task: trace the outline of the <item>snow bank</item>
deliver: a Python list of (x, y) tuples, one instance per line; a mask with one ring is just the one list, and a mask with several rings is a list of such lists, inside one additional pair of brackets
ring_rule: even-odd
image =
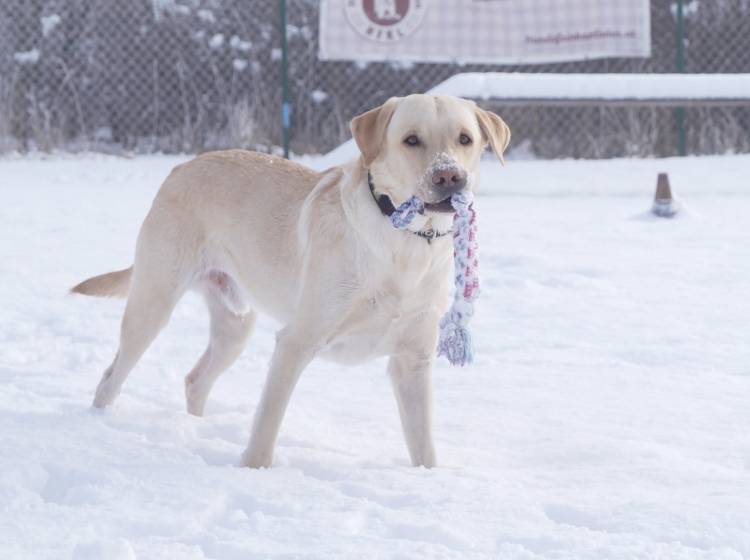
[[(482, 286), (473, 325), (478, 363), (456, 370), (440, 361), (435, 373), (435, 428), (440, 468), (430, 471), (409, 467), (383, 359), (355, 369), (315, 361), (301, 378), (283, 426), (274, 469), (257, 471), (236, 468), (259, 396), (277, 325), (263, 319), (240, 361), (218, 381), (202, 420), (184, 413), (182, 379), (205, 347), (207, 316), (198, 297), (188, 295), (175, 311), (172, 322), (132, 373), (114, 409), (98, 414), (88, 408), (98, 379), (114, 355), (123, 301), (70, 297), (65, 290), (85, 276), (129, 265), (136, 235), (160, 181), (182, 157), (0, 159), (0, 310), (0, 538), (3, 560), (88, 559), (128, 560), (281, 559), (568, 559), (635, 558), (735, 560), (750, 556), (750, 350), (747, 335), (750, 252), (748, 157), (598, 162), (486, 162), (478, 204)], [(669, 172), (673, 187), (702, 217), (646, 221), (631, 219), (649, 209), (658, 170)]]
[(750, 101), (750, 74), (590, 74), (462, 73), (453, 76), (432, 89), (429, 93), (459, 96), (474, 99), (511, 99), (518, 100), (545, 99), (624, 100), (705, 99), (744, 99)]

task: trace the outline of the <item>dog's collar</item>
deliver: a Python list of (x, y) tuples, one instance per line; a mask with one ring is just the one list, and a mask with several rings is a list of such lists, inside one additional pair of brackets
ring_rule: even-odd
[[(391, 200), (387, 195), (381, 194), (376, 194), (371, 172), (368, 169), (367, 177), (368, 185), (372, 196), (378, 207), (383, 215), (389, 218), (394, 213), (396, 209)], [(448, 230), (443, 232), (433, 229), (421, 230), (416, 231), (408, 230), (407, 231), (424, 239), (430, 244), (433, 240), (450, 234), (453, 230)]]

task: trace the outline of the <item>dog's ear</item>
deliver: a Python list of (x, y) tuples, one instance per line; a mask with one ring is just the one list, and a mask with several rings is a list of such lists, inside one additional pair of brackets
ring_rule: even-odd
[(480, 128), (485, 138), (500, 161), (504, 164), (503, 154), (510, 142), (511, 136), (510, 130), (506, 123), (497, 115), (491, 112), (476, 107), (475, 111)]
[(392, 97), (379, 107), (375, 108), (352, 119), (351, 124), (351, 131), (354, 139), (362, 155), (365, 166), (368, 168), (381, 152), (385, 139), (386, 130), (397, 104), (398, 98)]

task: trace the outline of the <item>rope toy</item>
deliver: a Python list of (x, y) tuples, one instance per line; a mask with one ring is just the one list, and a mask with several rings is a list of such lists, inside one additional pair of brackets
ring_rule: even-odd
[[(451, 196), (451, 203), (455, 211), (453, 226), (453, 234), (455, 281), (455, 292), (451, 307), (440, 321), (440, 333), (437, 351), (438, 356), (445, 355), (452, 365), (463, 366), (472, 362), (474, 356), (473, 345), (468, 325), (474, 311), (474, 300), (479, 296), (478, 251), (476, 213), (473, 207), (473, 192), (464, 189)], [(417, 215), (424, 211), (424, 202), (414, 196), (398, 207), (390, 217), (391, 224), (397, 229), (406, 229)]]
[(390, 216), (389, 219), (394, 228), (399, 229), (406, 229), (417, 215), (424, 213), (424, 202), (415, 196), (412, 197), (399, 206)]

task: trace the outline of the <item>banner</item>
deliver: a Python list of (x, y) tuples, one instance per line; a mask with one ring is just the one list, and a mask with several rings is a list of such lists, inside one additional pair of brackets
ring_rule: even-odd
[(649, 57), (651, 50), (649, 0), (322, 0), (320, 12), (320, 58), (326, 60), (389, 61), (512, 64), (528, 64), (569, 61), (611, 57)]

